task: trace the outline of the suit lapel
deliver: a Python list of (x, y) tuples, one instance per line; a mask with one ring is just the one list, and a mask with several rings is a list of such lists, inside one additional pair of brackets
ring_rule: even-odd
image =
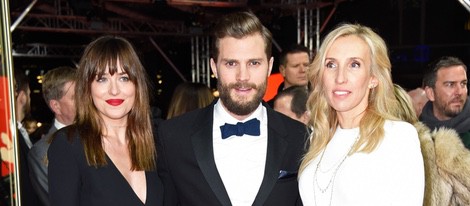
[(194, 149), (196, 159), (205, 178), (214, 193), (217, 197), (221, 204), (229, 206), (231, 203), (228, 195), (221, 179), (216, 167), (214, 158), (212, 137), (213, 137), (212, 131), (213, 123), (213, 109), (214, 103), (210, 106), (205, 108), (196, 119), (199, 124), (195, 126), (194, 130), (192, 133), (191, 139)]
[(278, 116), (270, 107), (265, 105), (267, 109), (268, 123), (268, 138), (267, 153), (265, 169), (263, 180), (257, 195), (253, 204), (254, 206), (259, 205), (263, 205), (266, 200), (271, 192), (274, 186), (278, 179), (279, 173), (281, 166), (282, 160), (288, 147), (287, 143), (284, 139), (287, 134), (286, 130), (285, 130), (281, 121)]
[(46, 137), (49, 137), (53, 135), (57, 130), (56, 126), (53, 124), (50, 129), (49, 128), (47, 135), (46, 133)]

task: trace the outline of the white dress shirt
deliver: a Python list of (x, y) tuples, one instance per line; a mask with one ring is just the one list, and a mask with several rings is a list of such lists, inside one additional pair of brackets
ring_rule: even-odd
[[(231, 116), (225, 109), (220, 100), (214, 106), (213, 141), (213, 146), (215, 162), (216, 166), (232, 204), (235, 206), (251, 206), (254, 201), (262, 182), (264, 175), (265, 166), (267, 151), (267, 126), (268, 122), (266, 108), (260, 103), (259, 107), (248, 117), (244, 120), (240, 121)], [(221, 139), (221, 132), (220, 127), (226, 123), (235, 124), (238, 122), (245, 122), (254, 118), (260, 119), (260, 136), (242, 135), (244, 136), (231, 136), (225, 139)]]
[(24, 139), (29, 149), (30, 148), (31, 148), (33, 144), (31, 140), (30, 139), (29, 135), (27, 131), (24, 127), (21, 122), (17, 122), (17, 126), (18, 130), (22, 135), (22, 136)]
[(68, 126), (60, 122), (55, 118), (54, 121), (54, 127), (58, 129), (56, 130), (58, 130), (66, 126)]

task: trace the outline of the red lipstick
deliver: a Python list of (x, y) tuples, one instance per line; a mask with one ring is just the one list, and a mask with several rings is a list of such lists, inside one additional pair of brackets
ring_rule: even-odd
[(110, 105), (115, 106), (117, 106), (123, 103), (125, 101), (122, 99), (109, 99), (105, 101)]

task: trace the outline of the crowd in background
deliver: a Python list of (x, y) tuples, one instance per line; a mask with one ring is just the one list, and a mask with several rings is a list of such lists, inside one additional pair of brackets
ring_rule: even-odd
[(212, 72), (217, 77), (217, 94), (203, 83), (185, 82), (175, 87), (167, 112), (151, 107), (148, 77), (131, 43), (123, 37), (103, 36), (89, 43), (77, 68), (61, 67), (50, 70), (44, 76), (42, 91), (45, 102), (54, 115), (54, 120), (40, 126), (29, 116), (31, 102), (28, 82), (21, 70), (15, 73), (15, 95), (19, 148), (21, 195), (22, 205), (198, 205), (457, 205), (470, 205), (470, 104), (468, 93), (467, 67), (458, 57), (444, 56), (432, 62), (423, 77), (422, 87), (405, 89), (392, 82), (391, 72), (392, 68), (385, 41), (369, 27), (356, 24), (341, 24), (326, 35), (314, 57), (305, 46), (295, 44), (283, 50), (279, 59), (279, 70), (284, 79), (275, 98), (267, 102), (261, 100), (275, 60), (271, 54), (272, 35), (251, 12), (237, 12), (221, 18), (214, 31), (214, 52), (210, 60)]

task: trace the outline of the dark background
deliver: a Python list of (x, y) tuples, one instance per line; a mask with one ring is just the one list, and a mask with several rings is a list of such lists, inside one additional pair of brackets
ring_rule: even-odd
[[(343, 22), (358, 23), (371, 27), (384, 38), (389, 47), (389, 52), (392, 63), (392, 73), (394, 81), (408, 89), (413, 89), (421, 85), (422, 74), (427, 65), (432, 61), (443, 55), (450, 55), (459, 57), (470, 66), (470, 12), (456, 0), (354, 0), (352, 1), (340, 1), (335, 12), (321, 33), (322, 37), (337, 24)], [(203, 8), (192, 5), (187, 7), (177, 8), (170, 6), (164, 1), (155, 1), (150, 4), (129, 4), (129, 8), (142, 12), (158, 19), (184, 21), (187, 26), (197, 26), (205, 31), (219, 15), (232, 11), (242, 9), (252, 9), (272, 32), (275, 39), (282, 48), (296, 42), (296, 16), (278, 7), (260, 9), (257, 1), (248, 1), (246, 7), (240, 8)], [(183, 81), (162, 56), (149, 42), (148, 37), (132, 36), (125, 36), (135, 45), (154, 85), (152, 94), (154, 98), (153, 105), (159, 107), (165, 115), (174, 87)], [(37, 78), (48, 70), (58, 66), (67, 65), (74, 66), (80, 58), (20, 57), (13, 57), (15, 71), (27, 71), (30, 77), (32, 93), (32, 117), (43, 122), (49, 122), (52, 118), (52, 114), (44, 103)], [(18, 29), (13, 32), (12, 37), (14, 48), (20, 49), (22, 44), (34, 42), (38, 43), (86, 45), (100, 34), (81, 34), (70, 32), (64, 33), (25, 31)], [(152, 36), (169, 58), (189, 81), (191, 77), (191, 63), (190, 34), (178, 36)], [(11, 11), (21, 12), (27, 6), (30, 1), (11, 1), (10, 5)], [(82, 15), (89, 15), (93, 18), (105, 18), (110, 14), (96, 9), (87, 13), (85, 8)], [(278, 58), (279, 52), (273, 46), (273, 55), (276, 61), (272, 72), (278, 72)], [(323, 23), (332, 7), (326, 7), (321, 10), (321, 22)], [(87, 4), (86, 0), (80, 1), (76, 0), (71, 2), (77, 2)], [(43, 1), (44, 4), (50, 4), (54, 1)], [(215, 88), (215, 79), (210, 86)]]

